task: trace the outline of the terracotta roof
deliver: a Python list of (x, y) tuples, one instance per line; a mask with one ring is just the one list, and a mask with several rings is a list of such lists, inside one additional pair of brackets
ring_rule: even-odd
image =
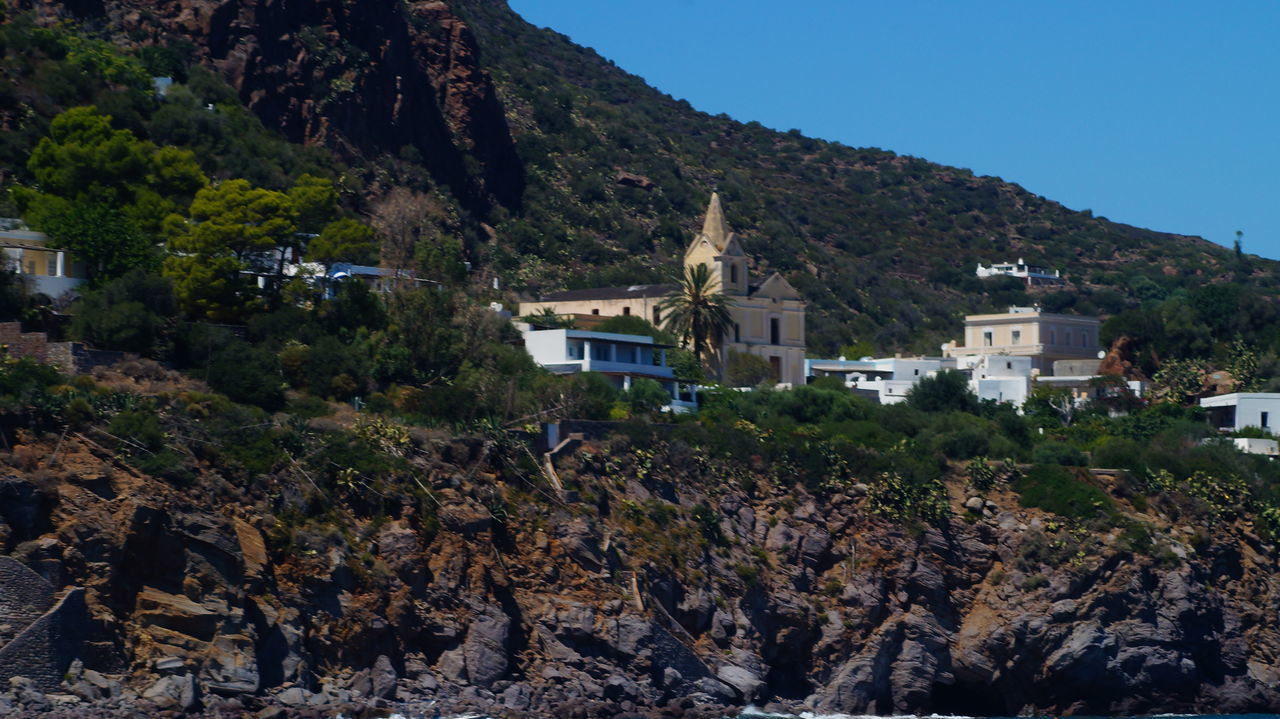
[(539, 301), (552, 302), (570, 301), (607, 300), (637, 298), (660, 298), (673, 294), (679, 287), (674, 284), (650, 284), (613, 287), (595, 288), (557, 292), (542, 296)]

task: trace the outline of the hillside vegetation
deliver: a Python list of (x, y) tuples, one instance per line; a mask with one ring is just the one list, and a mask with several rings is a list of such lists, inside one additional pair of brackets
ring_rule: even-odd
[[(528, 25), (499, 0), (460, 0), (447, 9), (464, 17), (472, 34), (455, 40), (453, 75), (463, 72), (478, 99), (449, 121), (467, 158), (397, 137), (366, 137), (333, 145), (341, 160), (318, 149), (333, 139), (297, 134), (299, 108), (259, 102), (263, 82), (283, 80), (275, 70), (236, 69), (240, 96), (194, 60), (228, 50), (212, 46), (226, 39), (156, 30), (124, 0), (88, 17), (74, 47), (62, 47), (40, 34), (11, 30), (5, 52), (6, 89), (0, 108), (8, 132), (0, 149), (11, 180), (26, 181), (25, 158), (58, 110), (91, 103), (142, 138), (192, 149), (212, 180), (239, 176), (267, 189), (282, 190), (307, 171), (334, 179), (348, 209), (364, 213), (395, 183), (427, 192), (435, 203), (433, 234), (457, 236), (476, 267), (504, 276), (507, 286), (523, 293), (658, 280), (674, 268), (713, 187), (724, 195), (731, 223), (743, 233), (757, 273), (780, 270), (810, 301), (808, 342), (816, 355), (883, 353), (905, 349), (935, 353), (940, 342), (957, 337), (962, 314), (1036, 302), (1051, 310), (1114, 314), (1227, 279), (1272, 295), (1277, 264), (1195, 239), (1133, 228), (1067, 208), (1000, 180), (875, 148), (855, 148), (699, 112), (553, 32)], [(260, 7), (261, 22), (296, 23), (283, 37), (330, 90), (316, 97), (316, 111), (339, 124), (350, 124), (347, 114), (373, 111), (342, 89), (376, 75), (357, 22), (391, 23), (390, 18), (351, 16), (334, 26), (317, 8), (300, 6), (281, 18)], [(1068, 287), (1030, 295), (1016, 282), (980, 281), (971, 274), (976, 262), (1018, 258), (1063, 269)], [(415, 7), (402, 22), (430, 38), (459, 25)], [(346, 68), (314, 41), (322, 30), (342, 36), (341, 51), (362, 61)], [(162, 103), (149, 96), (148, 75), (173, 75), (184, 86)], [(496, 186), (486, 203), (475, 199), (483, 181), (451, 179), (463, 170)], [(500, 105), (488, 100), (482, 79), (492, 75)], [(311, 143), (305, 148), (290, 144), (267, 127)], [(10, 11), (10, 23), (27, 28), (31, 17)], [(492, 106), (506, 112), (504, 120), (482, 114)], [(112, 24), (131, 17), (128, 34)], [(134, 49), (123, 55), (103, 39)]]
[[(672, 260), (683, 248), (712, 187), (723, 194), (731, 223), (748, 237), (745, 245), (759, 272), (780, 270), (810, 301), (809, 342), (819, 355), (829, 355), (845, 344), (863, 340), (880, 353), (905, 348), (936, 353), (939, 342), (956, 336), (962, 314), (1036, 301), (1053, 310), (1112, 314), (1145, 300), (1228, 279), (1271, 289), (1276, 263), (1241, 257), (1209, 242), (1131, 227), (1068, 208), (1004, 181), (875, 148), (855, 148), (699, 112), (687, 102), (667, 97), (593, 52), (552, 31), (530, 26), (498, 1), (462, 0), (456, 5), (470, 21), (497, 82), (528, 179), (523, 212), (499, 225), (498, 262), (532, 290), (654, 280), (663, 267), (650, 259)], [(1061, 269), (1070, 283), (1065, 289), (1028, 296), (1015, 283), (981, 282), (972, 275), (976, 263), (1019, 258)], [(618, 171), (643, 175), (654, 183), (650, 190), (617, 183)]]
[[(1216, 439), (1196, 401), (1212, 368), (1244, 390), (1272, 383), (1277, 335), (1270, 262), (1072, 212), (1007, 184), (880, 151), (846, 148), (700, 114), (493, 3), (461, 2), (508, 117), (520, 182), (487, 175), (507, 161), (459, 140), (449, 168), (431, 167), (434, 136), (397, 146), (290, 142), (295, 117), (265, 102), (183, 36), (120, 31), (125, 0), (80, 24), (9, 10), (0, 29), (0, 159), (4, 160), (5, 206), (89, 262), (92, 277), (71, 305), (28, 296), (18, 275), (0, 272), (0, 317), (140, 356), (80, 377), (0, 352), (0, 550), (63, 588), (82, 587), (89, 616), (81, 657), (60, 688), (114, 717), (204, 708), (208, 715), (358, 716), (402, 700), (405, 713), (509, 712), (572, 717), (719, 717), (751, 702), (782, 711), (970, 714), (1274, 711), (1280, 706), (1275, 560), (1280, 533), (1280, 467)], [(711, 186), (719, 186), (760, 270), (782, 270), (810, 297), (812, 350), (925, 348), (955, 330), (962, 312), (1031, 300), (1017, 284), (979, 284), (967, 264), (1003, 252), (1065, 266), (1073, 285), (1035, 298), (1049, 308), (1114, 312), (1105, 332), (1126, 339), (1132, 373), (1151, 373), (1157, 391), (1142, 399), (1112, 376), (1082, 406), (1043, 388), (1022, 408), (977, 399), (957, 372), (923, 379), (901, 405), (876, 406), (829, 379), (786, 391), (706, 388), (698, 413), (663, 414), (664, 390), (640, 379), (623, 393), (598, 374), (555, 375), (533, 364), (512, 324), (488, 304), (513, 298), (487, 281), (496, 273), (525, 290), (654, 279), (677, 256)], [(284, 89), (327, 94), (317, 113), (362, 106), (352, 88), (384, 79), (368, 62), (346, 74), (320, 40), (330, 16), (358, 25), (361, 3), (340, 3), (267, 42), (308, 45), (321, 83)], [(319, 264), (377, 259), (435, 279), (378, 294), (359, 281), (312, 287), (261, 258), (282, 244)], [(413, 3), (377, 21), (470, 46), (442, 3)], [(588, 419), (598, 436), (539, 457), (539, 422)], [(0, 695), (0, 712), (47, 713), (55, 700), (17, 681)], [(245, 2), (245, 11), (319, 13), (318, 5)], [(637, 316), (601, 327), (667, 337)], [(346, 53), (376, 45), (368, 33), (334, 43)], [(154, 74), (175, 78), (163, 99), (149, 85)]]

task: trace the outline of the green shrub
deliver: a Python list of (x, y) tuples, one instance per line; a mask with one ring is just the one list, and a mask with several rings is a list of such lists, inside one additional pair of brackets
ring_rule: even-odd
[(304, 396), (291, 401), (285, 409), (289, 414), (307, 419), (330, 415), (332, 410), (329, 403), (319, 397), (311, 396)]
[(996, 469), (990, 466), (988, 458), (984, 456), (974, 456), (967, 469), (969, 484), (976, 490), (980, 492), (990, 490), (995, 484), (998, 474)]
[(671, 396), (657, 381), (646, 378), (639, 378), (632, 381), (630, 389), (626, 392), (626, 397), (632, 411), (639, 413), (655, 412), (671, 402)]
[(1072, 519), (1085, 520), (1112, 513), (1115, 505), (1110, 497), (1098, 487), (1081, 479), (1070, 470), (1058, 465), (1036, 465), (1024, 476), (1014, 481), (1013, 486), (1020, 496), (1020, 503), (1026, 507), (1034, 507)]
[(1071, 466), (1086, 466), (1088, 462), (1084, 454), (1075, 448), (1064, 443), (1049, 441), (1035, 447), (1032, 457), (1033, 462), (1037, 464)]
[(734, 387), (754, 387), (766, 382), (771, 382), (774, 378), (772, 367), (767, 359), (751, 353), (730, 350), (727, 363), (726, 376), (727, 383)]
[(978, 411), (979, 404), (964, 375), (954, 370), (943, 370), (930, 377), (926, 377), (915, 384), (908, 393), (906, 403), (912, 407), (927, 412), (961, 411), (973, 414)]
[(284, 406), (284, 380), (277, 355), (264, 347), (254, 347), (243, 342), (235, 341), (213, 354), (206, 371), (206, 379), (209, 385), (235, 402), (254, 405), (270, 411), (276, 411)]
[(937, 447), (948, 458), (960, 460), (967, 459), (987, 454), (991, 451), (991, 434), (976, 427), (970, 427), (944, 435), (937, 441)]
[(880, 515), (900, 520), (913, 518), (928, 521), (936, 521), (946, 517), (950, 510), (945, 486), (937, 477), (931, 480), (895, 472), (887, 472), (879, 475), (869, 488), (868, 503), (871, 510)]

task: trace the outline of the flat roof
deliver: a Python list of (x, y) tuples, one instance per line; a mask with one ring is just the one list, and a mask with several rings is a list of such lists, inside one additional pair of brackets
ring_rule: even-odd
[(638, 298), (657, 298), (669, 296), (679, 289), (677, 284), (647, 284), (613, 287), (593, 288), (555, 292), (542, 296), (537, 302), (581, 301)]
[(26, 230), (0, 230), (0, 248), (27, 249), (32, 249), (52, 251), (66, 251), (60, 248), (48, 245), (48, 237), (43, 233)]
[(543, 329), (541, 330), (529, 330), (526, 334), (561, 332), (565, 333), (566, 338), (571, 338), (589, 340), (597, 340), (662, 348), (670, 348), (676, 346), (658, 342), (648, 335), (636, 335), (573, 329)]
[(1051, 313), (1036, 311), (1018, 311), (1020, 312), (977, 315), (966, 315), (964, 320), (966, 324), (997, 321), (1007, 321), (1014, 322), (1032, 319), (1049, 319), (1094, 324), (1100, 324), (1101, 320), (1097, 317), (1078, 315)]
[(1250, 400), (1273, 401), (1280, 402), (1280, 393), (1230, 393), (1219, 395), (1200, 399), (1200, 405), (1204, 407), (1215, 407), (1228, 406), (1236, 404), (1241, 400), (1249, 399)]

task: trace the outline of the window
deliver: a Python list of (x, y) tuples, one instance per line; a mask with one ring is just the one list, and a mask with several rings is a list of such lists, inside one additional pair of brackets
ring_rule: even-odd
[(47, 261), (47, 276), (57, 276), (57, 265), (55, 257), (50, 257)]
[(770, 344), (776, 345), (780, 344), (780, 319), (775, 317), (776, 318), (770, 318)]
[(736, 264), (731, 264), (730, 269), (730, 280), (731, 284), (736, 285), (738, 282), (738, 268)]
[(1263, 428), (1269, 428), (1269, 412), (1263, 411), (1260, 416), (1260, 426)]
[(918, 368), (913, 371), (913, 375), (915, 376), (919, 376), (919, 370)]
[(1011, 335), (1012, 339), (1011, 342), (1013, 345), (1017, 345), (1021, 343), (1021, 330), (1012, 330)]
[(1006, 369), (1012, 369), (1012, 365), (1011, 361), (1007, 361), (1006, 364)]
[(1049, 344), (1052, 345), (1056, 344), (1056, 331), (1053, 329), (1049, 329)]
[(622, 308), (622, 312), (623, 316), (629, 316), (631, 313), (630, 308), (629, 306), (625, 306)]
[(600, 313), (599, 309), (594, 307), (591, 311), (592, 316), (593, 315), (599, 315)]
[(740, 325), (736, 321), (733, 325), (733, 332), (734, 342), (740, 342)]
[(985, 330), (983, 333), (983, 346), (989, 347), (993, 346), (993, 334), (991, 330)]
[(781, 357), (773, 356), (769, 358), (770, 366), (774, 381), (781, 381), (781, 372), (782, 366)]
[(661, 311), (659, 307), (654, 307), (652, 312), (653, 318), (653, 324), (658, 327), (662, 326), (661, 325)]

